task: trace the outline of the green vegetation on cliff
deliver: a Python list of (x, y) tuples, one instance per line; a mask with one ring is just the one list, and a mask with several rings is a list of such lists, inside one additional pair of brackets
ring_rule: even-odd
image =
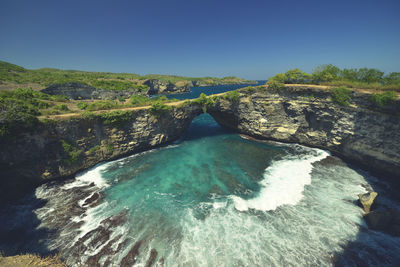
[(12, 84), (16, 84), (20, 87), (31, 86), (42, 89), (53, 84), (63, 84), (76, 82), (107, 90), (115, 90), (120, 91), (122, 90), (133, 89), (139, 92), (143, 92), (149, 89), (147, 85), (143, 84), (145, 80), (154, 79), (174, 83), (191, 83), (192, 81), (199, 82), (203, 85), (225, 84), (234, 83), (246, 83), (251, 81), (231, 76), (222, 78), (206, 77), (197, 78), (195, 77), (187, 77), (171, 75), (163, 75), (151, 74), (142, 76), (137, 74), (129, 73), (92, 72), (72, 70), (62, 70), (50, 68), (46, 68), (31, 70), (6, 62), (0, 60), (0, 88), (7, 89), (12, 87)]
[(64, 151), (68, 156), (65, 160), (64, 158), (64, 162), (69, 165), (72, 165), (78, 162), (79, 159), (83, 152), (83, 150), (79, 150), (76, 146), (75, 144), (70, 143), (65, 140), (62, 139), (61, 141), (61, 145), (62, 145)]
[(351, 90), (345, 87), (339, 87), (337, 88), (333, 88), (332, 91), (332, 97), (333, 101), (342, 106), (346, 106), (350, 105), (351, 95), (350, 97), (351, 91)]
[(156, 117), (160, 117), (167, 112), (173, 109), (171, 108), (173, 107), (164, 104), (161, 102), (154, 102), (150, 108), (149, 109), (150, 113)]
[(396, 100), (397, 97), (395, 92), (391, 91), (388, 91), (383, 93), (377, 94), (372, 94), (370, 98), (370, 101), (380, 106), (384, 106), (387, 105)]
[(295, 69), (289, 70), (284, 73), (280, 73), (270, 78), (268, 82), (274, 82), (284, 84), (316, 84), (338, 86), (343, 86), (351, 88), (376, 89), (381, 90), (389, 90), (400, 91), (400, 72), (392, 72), (386, 75), (382, 71), (372, 68), (346, 69), (341, 69), (331, 64), (328, 64), (319, 66), (310, 74), (304, 72), (299, 69)]

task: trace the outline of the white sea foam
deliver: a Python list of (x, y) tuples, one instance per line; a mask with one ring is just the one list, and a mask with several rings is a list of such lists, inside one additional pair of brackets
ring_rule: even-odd
[(273, 210), (282, 205), (296, 205), (303, 197), (304, 186), (311, 183), (311, 172), (313, 168), (312, 163), (322, 160), (330, 154), (322, 150), (312, 149), (317, 153), (312, 155), (304, 155), (297, 157), (288, 157), (278, 161), (273, 162), (271, 166), (267, 168), (264, 174), (264, 178), (260, 183), (261, 187), (262, 187), (258, 196), (254, 198), (246, 200), (240, 197), (236, 196), (231, 197), (234, 202), (236, 210), (245, 211), (249, 209), (254, 209), (264, 211)]
[(73, 188), (78, 187), (84, 186), (93, 183), (99, 188), (104, 188), (109, 186), (104, 178), (102, 177), (101, 172), (106, 169), (109, 165), (111, 163), (106, 163), (99, 166), (95, 167), (77, 175), (74, 181), (70, 183), (64, 185), (62, 188), (66, 190)]

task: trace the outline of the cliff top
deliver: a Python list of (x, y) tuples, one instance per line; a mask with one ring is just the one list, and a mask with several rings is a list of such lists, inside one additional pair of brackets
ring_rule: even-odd
[(0, 90), (11, 90), (19, 88), (31, 88), (35, 90), (40, 90), (53, 84), (62, 84), (75, 82), (84, 84), (98, 88), (112, 90), (117, 90), (136, 89), (139, 91), (147, 90), (148, 86), (144, 84), (147, 80), (155, 79), (180, 85), (195, 81), (201, 83), (201, 85), (226, 84), (233, 83), (249, 83), (254, 82), (232, 76), (223, 78), (209, 77), (187, 77), (172, 75), (164, 75), (154, 74), (142, 75), (131, 73), (92, 72), (73, 70), (63, 70), (51, 68), (44, 68), (32, 70), (24, 68), (20, 66), (6, 62), (0, 60)]

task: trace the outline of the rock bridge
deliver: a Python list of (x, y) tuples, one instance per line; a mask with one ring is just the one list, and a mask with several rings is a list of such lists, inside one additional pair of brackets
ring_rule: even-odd
[(195, 101), (173, 105), (171, 109), (158, 116), (151, 115), (148, 108), (133, 110), (128, 114), (124, 113), (120, 119), (108, 121), (97, 117), (78, 117), (41, 125), (31, 132), (23, 133), (10, 140), (1, 140), (0, 164), (1, 188), (0, 196), (5, 199), (12, 199), (43, 182), (53, 179), (69, 177), (102, 161), (115, 159), (171, 142), (181, 137), (194, 118), (206, 111), (222, 126), (257, 138), (296, 143), (325, 149), (370, 170), (381, 173), (385, 177), (399, 178), (400, 170), (400, 104), (398, 100), (393, 104), (383, 108), (370, 103), (366, 94), (354, 92), (352, 98), (352, 105), (344, 107), (333, 102), (328, 91), (316, 88), (287, 87), (279, 91), (256, 91), (242, 90), (238, 98), (232, 99), (221, 97), (212, 103), (202, 105)]

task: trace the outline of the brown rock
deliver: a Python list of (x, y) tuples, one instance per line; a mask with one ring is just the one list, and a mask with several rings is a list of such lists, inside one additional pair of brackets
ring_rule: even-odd
[(371, 193), (360, 194), (358, 195), (359, 199), (360, 202), (365, 212), (368, 213), (370, 212), (371, 207), (374, 203), (375, 198), (377, 197), (378, 193), (374, 192), (369, 192)]

